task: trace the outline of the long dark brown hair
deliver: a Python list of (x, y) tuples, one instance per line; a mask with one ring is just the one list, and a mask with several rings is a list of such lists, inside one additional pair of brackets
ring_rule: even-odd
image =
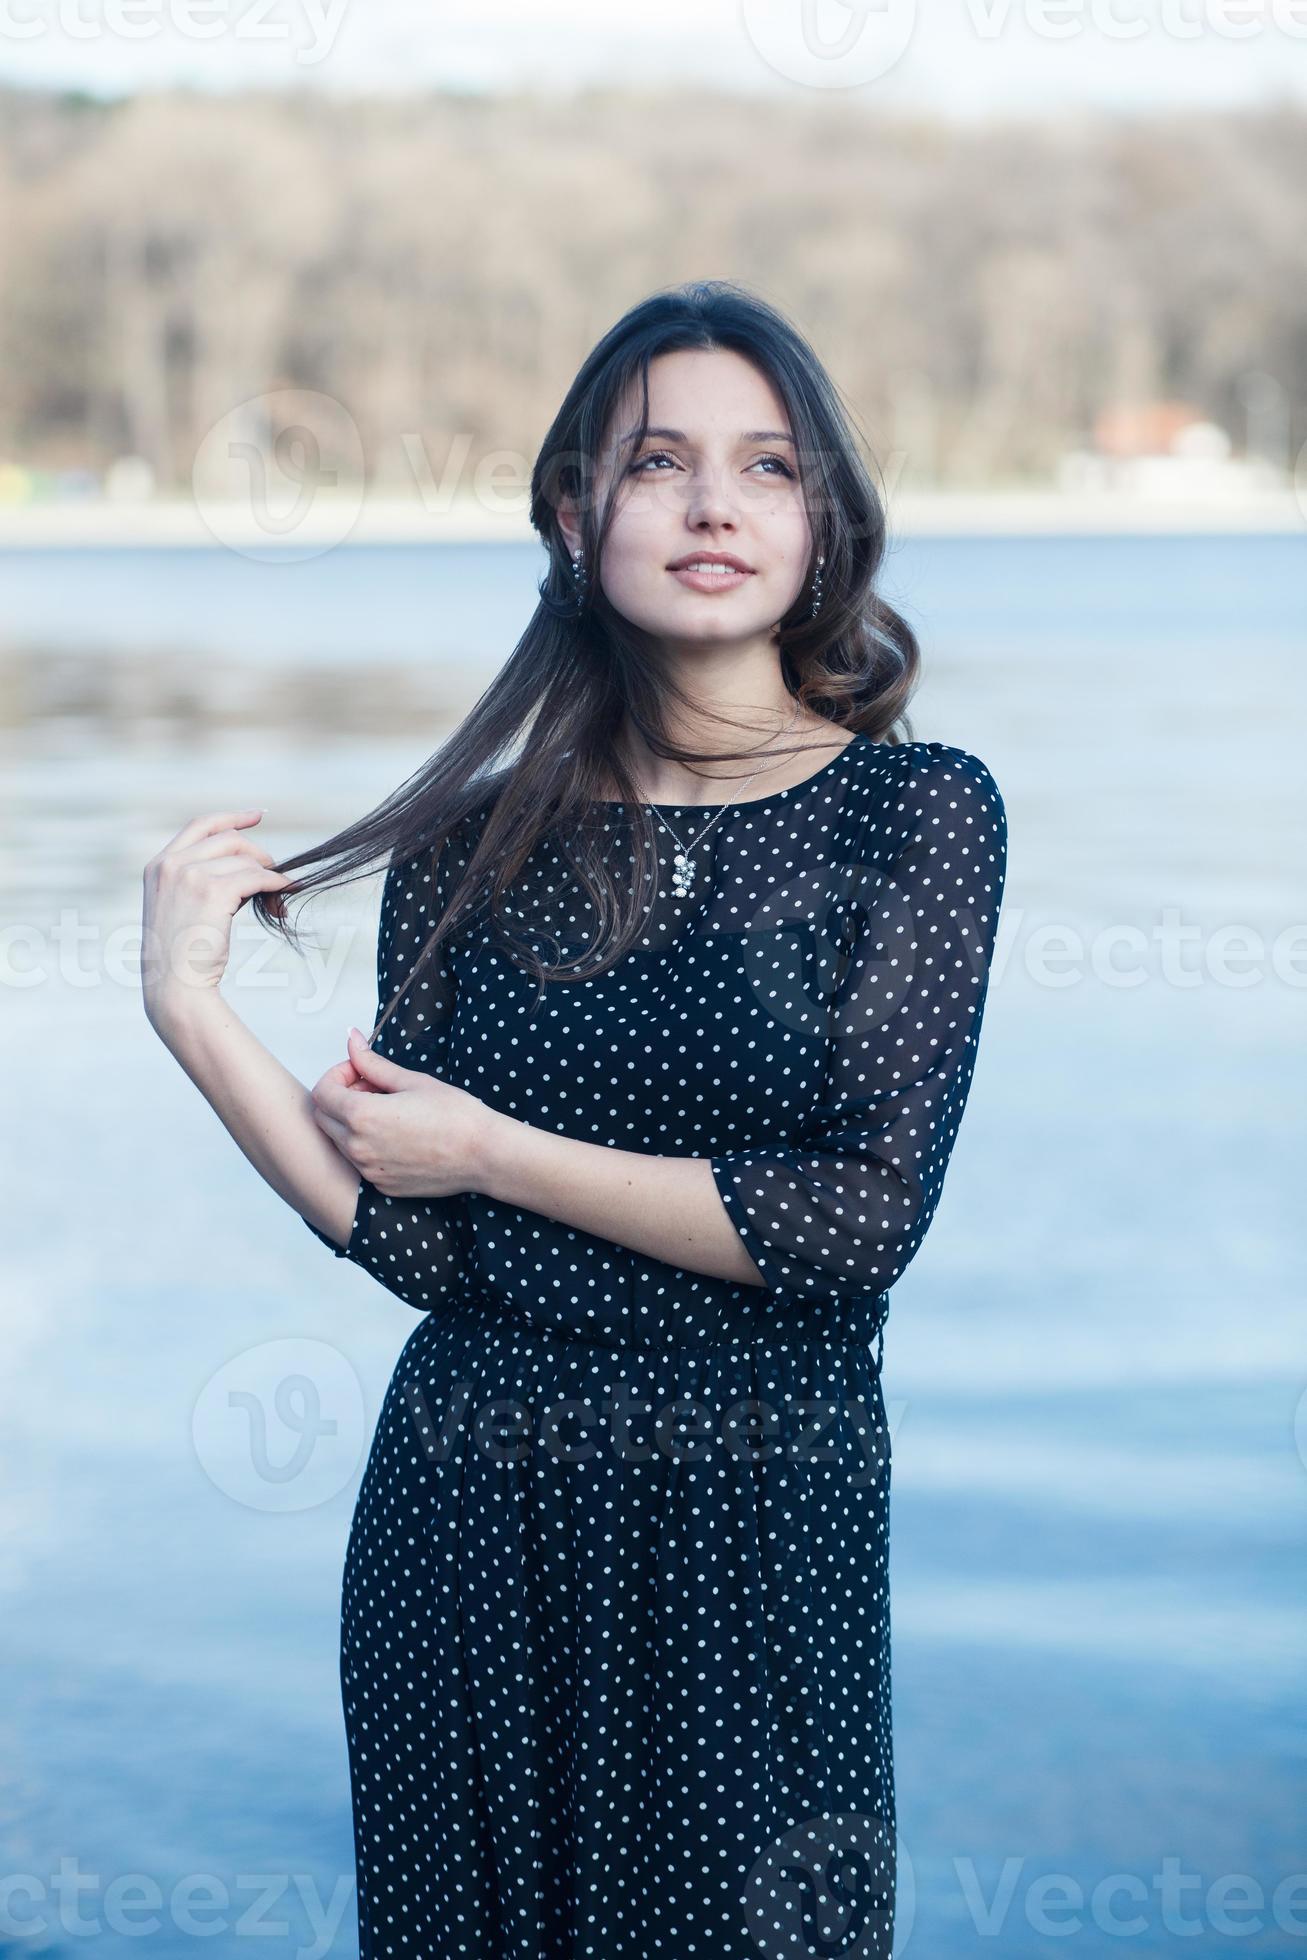
[[(669, 711), (678, 704), (739, 731), (739, 722), (692, 699), (658, 658), (657, 640), (615, 611), (602, 592), (603, 546), (626, 471), (619, 461), (602, 501), (593, 492), (612, 418), (638, 377), (642, 402), (639, 425), (622, 448), (625, 456), (638, 452), (649, 420), (649, 362), (673, 350), (733, 349), (768, 377), (787, 410), (813, 542), (808, 577), (774, 635), (786, 688), (806, 712), (889, 744), (912, 739), (905, 708), (918, 680), (919, 646), (910, 626), (875, 590), (887, 540), (884, 508), (836, 387), (807, 341), (775, 308), (733, 282), (707, 280), (657, 292), (631, 308), (588, 353), (543, 441), (532, 475), (530, 518), (549, 555), (536, 609), (510, 658), (440, 750), (376, 809), (326, 841), (277, 864), (283, 874), (317, 863), (322, 869), (251, 901), (262, 923), (297, 941), (282, 909), (286, 900), (428, 852), (434, 864), (451, 833), (470, 816), (486, 816), (465, 871), (374, 1036), (439, 943), (480, 914), (540, 984), (592, 977), (620, 958), (643, 931), (646, 888), (657, 872), (655, 828), (620, 753), (623, 729), (632, 726), (654, 754), (686, 764), (745, 760), (757, 750), (689, 751), (672, 741)], [(577, 961), (544, 963), (508, 926), (503, 910), (520, 871), (546, 836), (593, 906), (599, 929)], [(617, 790), (615, 799), (634, 809), (635, 877), (618, 877), (602, 850), (594, 805)], [(582, 526), (586, 581), (579, 601), (571, 554), (559, 521), (559, 504), (570, 504)], [(812, 616), (810, 583), (817, 553), (824, 553), (821, 608)], [(797, 753), (778, 745), (768, 755)]]

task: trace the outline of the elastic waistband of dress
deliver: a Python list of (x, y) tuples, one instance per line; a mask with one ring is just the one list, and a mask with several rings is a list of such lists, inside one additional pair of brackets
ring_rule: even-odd
[(747, 1355), (776, 1353), (859, 1352), (870, 1355), (877, 1370), (883, 1364), (884, 1322), (871, 1334), (857, 1338), (824, 1338), (812, 1335), (770, 1337), (755, 1330), (706, 1340), (678, 1339), (661, 1332), (639, 1340), (628, 1339), (609, 1330), (579, 1328), (532, 1320), (511, 1310), (501, 1301), (474, 1294), (458, 1304), (434, 1309), (431, 1317), (454, 1331), (462, 1329), (471, 1335), (490, 1331), (516, 1341), (522, 1340), (647, 1357), (702, 1353)]

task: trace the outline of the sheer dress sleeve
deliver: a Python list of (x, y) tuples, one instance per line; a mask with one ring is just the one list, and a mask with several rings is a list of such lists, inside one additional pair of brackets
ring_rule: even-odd
[(887, 875), (865, 874), (860, 894), (865, 922), (850, 951), (848, 969), (831, 995), (826, 1077), (820, 1102), (791, 1147), (743, 1149), (711, 1158), (718, 1194), (770, 1292), (850, 1296), (885, 1293), (899, 1279), (919, 1248), (935, 1212), (972, 1079), (1006, 871), (1007, 829), (1004, 801), (985, 763), (964, 751), (932, 742), (875, 818), (893, 826), (896, 845)]
[[(304, 1218), (305, 1225), (337, 1258), (352, 1259), (408, 1304), (425, 1312), (458, 1290), (466, 1270), (471, 1238), (464, 1193), (417, 1199), (391, 1197), (360, 1176), (354, 1220), (348, 1242), (342, 1247)], [(425, 852), (388, 867), (384, 881), (378, 930), (376, 978), (378, 1001), (374, 1025), (411, 971), (421, 947), (443, 909), (445, 856), (434, 874), (432, 854)], [(447, 959), (448, 941), (443, 943), (373, 1042), (375, 1052), (407, 1068), (442, 1074), (456, 995), (454, 973)]]

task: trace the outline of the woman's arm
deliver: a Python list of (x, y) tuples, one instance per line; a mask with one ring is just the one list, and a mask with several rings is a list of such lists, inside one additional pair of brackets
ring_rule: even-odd
[(1003, 800), (985, 764), (963, 751), (933, 744), (934, 753), (913, 767), (893, 814), (903, 840), (839, 990), (832, 996), (827, 1077), (820, 1105), (792, 1144), (769, 1141), (702, 1160), (624, 1152), (543, 1132), (492, 1111), (484, 1122), (478, 1188), (502, 1202), (523, 1206), (678, 1267), (783, 1292), (860, 1294), (888, 1291), (916, 1255), (936, 1209), (972, 1079), (1006, 873), (1007, 829)]
[(725, 1211), (708, 1160), (658, 1156), (618, 1150), (539, 1130), (504, 1114), (486, 1110), (475, 1187), (492, 1199), (533, 1211), (675, 1266), (742, 1284), (765, 1284)]
[(326, 1136), (314, 1116), (310, 1091), (255, 1037), (216, 990), (207, 990), (191, 999), (167, 999), (150, 1009), (151, 1025), (213, 1109), (255, 1170), (315, 1229), (343, 1248), (350, 1235), (359, 1188), (358, 1174)]
[(141, 986), (148, 1021), (211, 1105), (252, 1165), (289, 1204), (338, 1238), (347, 1234), (357, 1186), (356, 1174), (316, 1123), (308, 1092), (245, 1027), (218, 990), (229, 959), (231, 922), (236, 912), (257, 890), (278, 891), (291, 880), (275, 870), (273, 857), (249, 834), (263, 811), (209, 812), (188, 821), (144, 867)]
[[(350, 1059), (328, 1070), (311, 1093), (248, 1030), (218, 990), (228, 964), (231, 918), (256, 890), (279, 890), (290, 880), (248, 833), (262, 811), (215, 812), (193, 818), (148, 862), (143, 873), (142, 988), (146, 1018), (214, 1110), (249, 1162), (336, 1255), (359, 1263), (410, 1304), (426, 1309), (459, 1283), (464, 1252), (462, 1199), (398, 1201), (371, 1185), (323, 1129), (314, 1099), (325, 1090), (373, 1100)], [(377, 954), (379, 1016), (403, 972), (407, 952), (424, 937), (433, 871), (420, 857), (387, 868)], [(386, 1026), (378, 1046), (427, 1068), (437, 1068), (453, 992), (450, 972), (442, 959), (432, 977)]]

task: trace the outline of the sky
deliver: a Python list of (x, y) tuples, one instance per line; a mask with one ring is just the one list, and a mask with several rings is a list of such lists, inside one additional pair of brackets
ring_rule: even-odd
[(316, 89), (327, 93), (396, 92), (435, 86), (478, 91), (520, 86), (555, 90), (602, 82), (714, 87), (766, 96), (808, 88), (874, 106), (923, 108), (961, 117), (1107, 107), (1124, 111), (1307, 99), (1307, 0), (448, 0), (446, 0), (0, 0), (0, 81), (115, 94), (179, 83), (215, 90), (250, 86)]

